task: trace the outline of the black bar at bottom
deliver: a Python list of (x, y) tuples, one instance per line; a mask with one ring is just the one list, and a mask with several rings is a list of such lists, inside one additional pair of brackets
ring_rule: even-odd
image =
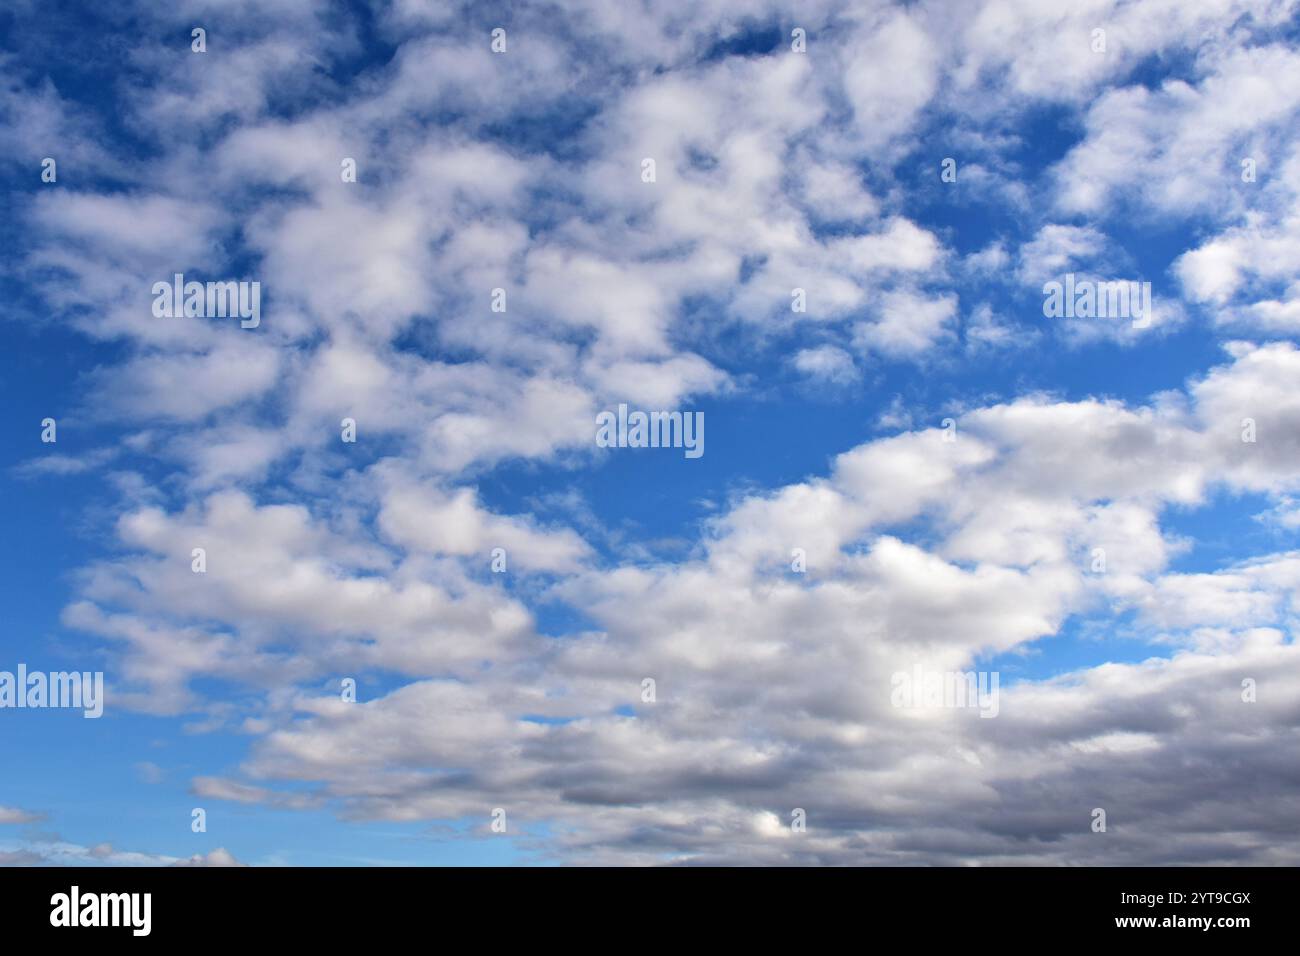
[[(226, 942), (367, 943), (437, 930), (481, 931), (485, 943), (505, 935), (540, 944), (557, 932), (567, 941), (589, 940), (605, 949), (637, 940), (668, 946), (710, 936), (772, 944), (771, 932), (823, 938), (830, 930), (861, 941), (902, 932), (918, 943), (993, 941), (1023, 932), (1052, 934), (1044, 939), (1095, 938), (1190, 941), (1193, 937), (1219, 945), (1279, 938), (1294, 926), (1296, 870), (1280, 868), (1164, 868), (734, 869), (688, 868), (639, 869), (305, 868), (161, 869), (32, 868), (0, 870), (0, 924), (8, 943), (26, 939), (92, 941)], [(456, 937), (423, 937), (434, 945), (454, 944)]]

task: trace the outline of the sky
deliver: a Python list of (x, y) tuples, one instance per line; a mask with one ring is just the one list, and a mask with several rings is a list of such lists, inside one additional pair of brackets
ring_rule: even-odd
[[(104, 709), (0, 706), (0, 865), (1295, 865), (1300, 863), (1300, 604), (1300, 20), (1295, 0), (938, 0), (901, 3), (567, 0), (561, 3), (315, 2), (296, 0), (48, 5), (12, 0), (0, 12), (0, 596), (0, 671), (103, 673)], [(601, 441), (597, 423), (620, 406), (703, 421), (702, 452)], [(249, 312), (166, 315), (173, 278), (240, 285)], [(993, 701), (899, 700), (909, 674), (996, 677)], [(1133, 290), (1132, 309), (1100, 315), (1049, 309), (1050, 284)]]

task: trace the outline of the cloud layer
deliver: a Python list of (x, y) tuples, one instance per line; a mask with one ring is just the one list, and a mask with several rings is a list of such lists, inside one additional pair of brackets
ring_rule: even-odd
[[(346, 16), (287, 0), (244, 13), (198, 1), (145, 12), (120, 65), (89, 63), (112, 78), (97, 109), (16, 54), (0, 57), (0, 144), (24, 178), (56, 155), (58, 183), (16, 191), (21, 234), (7, 276), (31, 293), (16, 318), (82, 335), (104, 357), (80, 379), (67, 430), (90, 436), (79, 455), (25, 454), (16, 481), (100, 474), (113, 492), (107, 553), (79, 565), (62, 624), (107, 656), (113, 705), (247, 738), (243, 761), (191, 775), (197, 796), (289, 811), (326, 808), (347, 820), (470, 821), (469, 839), (490, 839), (494, 808), (536, 858), (582, 863), (1299, 863), (1300, 661), (1292, 635), (1300, 561), (1294, 496), (1300, 495), (1300, 310), (1294, 278), (1300, 259), (1300, 57), (1284, 30), (1297, 4), (1278, 0), (1087, 2), (1064, 14), (1028, 0), (806, 6), (581, 2), (512, 12), (412, 0)], [(578, 490), (533, 508), (499, 506), (505, 476), (611, 472), (609, 452), (594, 446), (594, 415), (615, 405), (708, 410), (711, 448), (737, 447), (736, 401), (826, 402), (885, 379), (946, 378), (949, 413), (887, 403), (802, 479), (755, 483), (739, 464), (717, 480), (715, 510), (670, 551), (613, 527)], [(1191, 327), (1216, 349), (1145, 394), (1019, 387), (1037, 348), (1088, 360), (1155, 347)], [(1043, 321), (1041, 283), (1067, 273), (1155, 280), (1160, 300), (1153, 326)], [(155, 318), (150, 288), (174, 276), (260, 281), (266, 318), (256, 331), (229, 319)], [(1277, 546), (1189, 572), (1181, 516), (1256, 500)], [(893, 706), (892, 674), (1005, 669), (998, 714)], [(994, 382), (962, 382), (961, 363), (993, 353), (1008, 370)], [(1056, 156), (1035, 152), (1043, 115), (1074, 131)], [(35, 13), (19, 11), (19, 36), (49, 44)], [(1087, 660), (1053, 655), (1082, 630)], [(208, 51), (193, 54), (185, 38), (201, 22)], [(32, 823), (30, 813), (0, 807), (0, 823)], [(507, 49), (493, 53), (490, 30), (505, 24)], [(191, 864), (235, 865), (223, 849)]]

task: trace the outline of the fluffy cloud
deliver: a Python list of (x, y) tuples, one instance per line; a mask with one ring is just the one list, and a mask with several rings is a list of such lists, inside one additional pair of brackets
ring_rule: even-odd
[[(700, 558), (676, 564), (578, 568), (578, 539), (485, 513), (469, 494), (419, 491), (389, 475), (378, 527), (401, 554), (349, 544), (296, 507), (257, 507), (240, 495), (216, 496), (192, 515), (141, 512), (122, 521), (123, 542), (159, 555), (99, 569), (89, 592), (136, 608), (116, 615), (79, 605), (74, 622), (128, 642), (126, 674), (166, 659), (141, 616), (170, 611), (164, 686), (182, 685), (189, 673), (218, 673), (268, 694), (242, 781), (203, 778), (194, 784), (206, 797), (275, 806), (335, 804), (346, 817), (393, 819), (481, 818), (504, 805), (526, 836), (545, 823), (561, 835), (535, 849), (590, 861), (952, 862), (966, 858), (1025, 862), (1165, 859), (1162, 837), (1227, 813), (1236, 798), (1232, 767), (1275, 761), (1300, 663), (1281, 629), (1289, 619), (1298, 559), (1280, 554), (1208, 575), (1164, 573), (1176, 548), (1158, 522), (1165, 507), (1201, 503), (1214, 487), (1296, 489), (1297, 476), (1273, 468), (1288, 454), (1285, 436), (1260, 458), (1229, 429), (1239, 388), (1300, 372), (1300, 353), (1290, 346), (1235, 347), (1233, 361), (1190, 383), (1186, 401), (1131, 408), (1112, 402), (1055, 403), (1032, 398), (966, 412), (953, 443), (938, 428), (872, 441), (839, 456), (829, 476), (742, 501), (717, 519)], [(1186, 648), (1168, 659), (1102, 667), (1004, 688), (997, 721), (961, 712), (901, 711), (891, 703), (891, 675), (912, 669), (971, 670), (990, 654), (1028, 652), (1073, 614), (1121, 615), (1130, 609), (1154, 641), (1175, 641)], [(498, 538), (565, 574), (554, 594), (589, 614), (597, 629), (556, 643), (531, 633), (527, 614), (463, 577), (455, 598), (416, 581), (434, 570), (446, 581), (453, 566), (421, 564), (420, 553), (470, 556)], [(262, 669), (274, 665), (277, 683), (317, 679), (343, 659), (423, 677), (356, 704), (307, 692), (275, 700)], [(1280, 821), (1245, 822), (1243, 838), (1190, 841), (1179, 851), (1184, 862), (1289, 861), (1268, 839)], [(1220, 762), (1197, 802), (1172, 806), (1168, 788), (1140, 789), (1186, 765)], [(1108, 807), (1125, 842), (1104, 847), (1087, 828), (1094, 806)], [(1283, 405), (1265, 419), (1270, 435), (1300, 434), (1300, 411)], [(809, 839), (792, 842), (782, 823), (796, 806), (810, 812)], [(272, 638), (314, 634), (313, 646), (270, 660)], [(209, 573), (192, 575), (183, 543), (209, 542)], [(1243, 677), (1257, 678), (1268, 700), (1244, 705), (1238, 695)], [(275, 790), (275, 780), (312, 784), (311, 796)], [(791, 548), (806, 551), (806, 574), (789, 573)], [(128, 591), (113, 583), (120, 566), (138, 582)], [(1100, 576), (1089, 565), (1099, 546), (1110, 565)], [(193, 633), (199, 621), (221, 622), (220, 635)], [(654, 703), (640, 699), (644, 678), (657, 682)], [(959, 833), (948, 822), (959, 809), (967, 823)], [(257, 526), (256, 550), (241, 542)]]

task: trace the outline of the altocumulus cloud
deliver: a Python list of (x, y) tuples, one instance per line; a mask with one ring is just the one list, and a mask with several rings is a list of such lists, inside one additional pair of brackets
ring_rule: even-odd
[[(345, 821), (471, 821), (464, 839), (486, 839), (492, 808), (506, 807), (515, 841), (535, 858), (584, 863), (1300, 863), (1293, 768), (1300, 762), (1300, 657), (1293, 640), (1300, 558), (1293, 507), (1300, 490), (1300, 316), (1293, 279), (1300, 256), (1300, 59), (1286, 30), (1295, 2), (1099, 2), (1068, 16), (1020, 2), (627, 4), (577, 0), (552, 7), (412, 2), (343, 13), (305, 3), (133, 5), (96, 23), (126, 44), (121, 65), (92, 52), (86, 70), (112, 78), (95, 96), (46, 76), (40, 58), (58, 42), (33, 9), (14, 12), (14, 33), (32, 52), (0, 57), (0, 138), (18, 212), (6, 272), (34, 337), (72, 334), (92, 351), (57, 445), (15, 455), (13, 487), (104, 477), (85, 509), (106, 547), (72, 567), (61, 626), (105, 661), (112, 707), (239, 740), (239, 759), (180, 771), (145, 763), (155, 784), (185, 775), (196, 799), (287, 813), (328, 809)], [(700, 463), (671, 456), (675, 485), (621, 469), (633, 450), (595, 447), (595, 415), (616, 406), (706, 411), (711, 444)], [(1140, 330), (1053, 323), (1042, 315), (1041, 283), (1072, 272), (1153, 280), (1162, 320)], [(175, 275), (260, 281), (262, 323), (152, 315), (151, 288)], [(914, 670), (1003, 672), (998, 716), (891, 704), (891, 675)], [(0, 860), (240, 865), (225, 849), (157, 855), (26, 839), (0, 845)], [(1035, 149), (1036, 117), (1066, 115), (1049, 150)], [(0, 824), (31, 824), (40, 817), (0, 806)], [(42, 158), (59, 157), (58, 183), (39, 184)], [(1161, 57), (1184, 64), (1176, 75), (1148, 76)], [(209, 49), (192, 54), (187, 36), (201, 22)], [(1090, 830), (1095, 807), (1107, 808), (1107, 833)], [(492, 52), (491, 29), (505, 25), (507, 50)], [(665, 503), (657, 525), (636, 500)]]

